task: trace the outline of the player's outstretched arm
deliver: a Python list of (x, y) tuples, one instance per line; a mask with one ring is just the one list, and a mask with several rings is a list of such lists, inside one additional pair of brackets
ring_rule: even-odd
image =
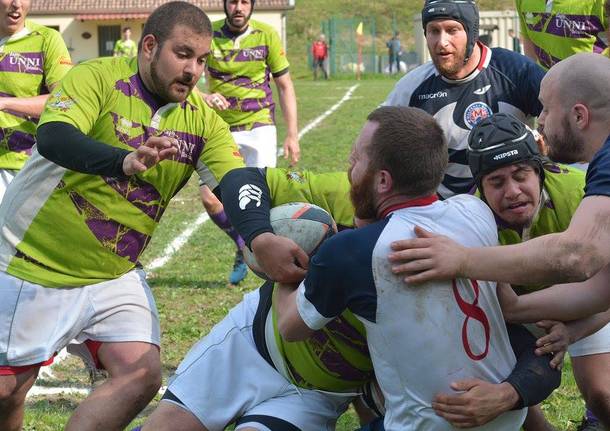
[(296, 164), (299, 160), (300, 156), (300, 149), (298, 139), (297, 106), (296, 101), (296, 96), (293, 84), (289, 72), (288, 72), (274, 78), (278, 90), (282, 111), (286, 125), (286, 136), (283, 148), (285, 158), (289, 158), (292, 165)]
[(244, 239), (248, 247), (253, 251), (258, 262), (265, 273), (273, 280), (284, 283), (293, 283), (301, 281), (305, 276), (309, 258), (306, 253), (291, 240), (274, 234), (269, 220), (270, 202), (270, 193), (265, 178), (265, 171), (257, 168), (238, 168), (230, 171), (222, 179), (220, 185), (222, 200), (225, 210), (232, 224)]
[[(460, 277), (482, 280), (491, 280), (523, 285), (544, 284), (554, 284), (587, 280), (610, 262), (610, 226), (610, 196), (591, 196), (585, 198), (578, 207), (567, 230), (561, 233), (546, 235), (516, 245), (479, 248), (467, 248), (458, 246), (446, 237), (435, 235), (420, 228), (416, 228), (417, 238), (395, 242), (392, 246), (394, 251), (390, 256), (394, 272), (405, 275), (406, 282), (416, 284), (434, 280), (443, 280)], [(610, 286), (608, 296), (604, 309), (610, 305)]]
[(510, 287), (498, 290), (503, 312), (507, 320), (513, 322), (536, 322), (542, 319), (568, 321), (586, 318), (597, 313), (601, 313), (606, 311), (610, 302), (610, 265), (586, 281), (578, 283), (561, 284), (517, 297)]
[(58, 121), (43, 124), (37, 128), (37, 144), (40, 155), (65, 168), (87, 174), (120, 177), (144, 171), (162, 160), (172, 156), (177, 152), (173, 139), (156, 137), (151, 138), (134, 152), (110, 146), (89, 137), (75, 127), (70, 124)]
[(30, 97), (0, 97), (0, 111), (5, 111), (14, 112), (31, 117), (38, 118), (42, 114), (46, 102), (50, 94), (48, 94)]

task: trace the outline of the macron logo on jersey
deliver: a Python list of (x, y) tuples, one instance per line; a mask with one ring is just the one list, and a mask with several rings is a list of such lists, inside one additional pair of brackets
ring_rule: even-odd
[(423, 94), (418, 96), (419, 100), (428, 100), (432, 99), (448, 97), (448, 93), (445, 91), (439, 91), (435, 93), (425, 94)]
[(248, 205), (252, 202), (255, 202), (255, 207), (260, 207), (261, 203), (262, 190), (258, 186), (251, 184), (246, 184), (239, 189), (238, 200), (239, 198), (239, 206), (241, 210), (246, 210)]

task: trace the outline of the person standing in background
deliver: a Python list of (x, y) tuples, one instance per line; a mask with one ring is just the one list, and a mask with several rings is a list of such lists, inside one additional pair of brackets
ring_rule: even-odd
[(399, 32), (395, 31), (393, 37), (385, 44), (388, 48), (389, 62), (389, 73), (392, 74), (392, 67), (395, 63), (396, 67), (396, 73), (400, 73), (400, 65), (401, 43), (399, 37)]
[(130, 27), (125, 27), (122, 32), (122, 38), (116, 41), (113, 52), (113, 57), (126, 57), (131, 58), (136, 56), (138, 51), (136, 42), (131, 39), (131, 31)]
[(508, 33), (508, 34), (512, 41), (513, 46), (512, 50), (515, 52), (522, 53), (520, 39), (516, 36), (514, 30), (509, 28)]
[[(271, 78), (275, 83), (287, 130), (283, 149), (285, 158), (289, 158), (291, 164), (297, 163), (300, 156), (298, 140), (296, 96), (289, 71), (289, 65), (277, 31), (264, 23), (250, 19), (255, 7), (255, 0), (225, 0), (224, 5), (226, 18), (213, 23), (213, 37), (211, 51), (207, 58), (206, 70), (209, 90), (203, 97), (206, 104), (216, 110), (219, 116), (227, 123), (247, 166), (262, 167), (275, 167), (277, 160), (277, 131), (275, 125), (275, 106), (271, 86)], [(200, 193), (202, 202), (211, 220), (233, 240), (237, 248), (233, 267), (229, 276), (229, 284), (238, 285), (247, 275), (247, 267), (243, 260), (244, 241), (237, 233), (227, 218), (222, 204), (205, 182), (200, 182)]]
[(35, 143), (36, 124), (42, 112), (49, 93), (71, 68), (71, 60), (64, 41), (58, 32), (45, 26), (34, 23), (26, 19), (31, 5), (31, 0), (1, 0), (0, 5), (0, 78), (0, 202), (8, 185), (30, 156)]
[(322, 70), (325, 80), (329, 79), (328, 78), (328, 74), (326, 70), (326, 61), (328, 57), (328, 46), (325, 40), (325, 34), (320, 34), (317, 40), (313, 42), (312, 46), (313, 64), (313, 68), (314, 80), (317, 80), (317, 76), (318, 68)]

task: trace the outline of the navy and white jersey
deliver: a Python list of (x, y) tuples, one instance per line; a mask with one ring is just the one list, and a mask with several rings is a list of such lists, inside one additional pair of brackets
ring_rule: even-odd
[(538, 116), (543, 108), (538, 100), (540, 82), (544, 75), (543, 69), (528, 58), (515, 52), (500, 48), (491, 49), (480, 43), (481, 51), (481, 59), (475, 71), (462, 80), (451, 80), (440, 75), (432, 62), (425, 63), (403, 77), (396, 85), (383, 105), (417, 107), (433, 115), (443, 129), (448, 142), (449, 162), (444, 178), (438, 192), (445, 199), (455, 194), (467, 193), (473, 185), (472, 175), (467, 160), (467, 140), (470, 130), (481, 120), (499, 112), (509, 113), (524, 121), (529, 117)]
[[(386, 400), (385, 427), (387, 431), (452, 430), (452, 426), (431, 409), (432, 396), (440, 392), (451, 393), (450, 383), (460, 379), (475, 377), (494, 383), (503, 381), (511, 372), (516, 362), (497, 297), (495, 283), (460, 279), (411, 287), (405, 285), (402, 278), (393, 274), (387, 257), (393, 240), (414, 238), (413, 227), (418, 225), (430, 231), (448, 236), (468, 247), (497, 245), (497, 228), (491, 211), (481, 200), (469, 195), (459, 195), (444, 201), (437, 201), (431, 204), (397, 209), (383, 220), (363, 228), (343, 232), (326, 241), (310, 262), (307, 277), (299, 287), (296, 301), (300, 316), (311, 329), (319, 329), (348, 308), (365, 324), (369, 348), (376, 376)], [(479, 430), (515, 431), (520, 428), (526, 413), (524, 409), (505, 413)]]
[(589, 196), (600, 195), (610, 196), (610, 135), (600, 150), (595, 154), (588, 167), (586, 176), (585, 193), (585, 197)]

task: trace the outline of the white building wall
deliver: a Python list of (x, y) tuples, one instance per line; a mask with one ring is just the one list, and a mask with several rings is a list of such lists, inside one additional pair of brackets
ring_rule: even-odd
[[(480, 11), (480, 25), (497, 25), (498, 29), (489, 33), (492, 37), (491, 47), (501, 47), (512, 50), (513, 46), (512, 41), (508, 35), (508, 30), (511, 29), (515, 30), (515, 34), (519, 37), (519, 20), (516, 11), (509, 10), (505, 11)], [(416, 46), (416, 50), (420, 63), (429, 61), (430, 57), (423, 31), (421, 20), (421, 15), (414, 15), (414, 27)], [(481, 30), (480, 34), (487, 33)]]

